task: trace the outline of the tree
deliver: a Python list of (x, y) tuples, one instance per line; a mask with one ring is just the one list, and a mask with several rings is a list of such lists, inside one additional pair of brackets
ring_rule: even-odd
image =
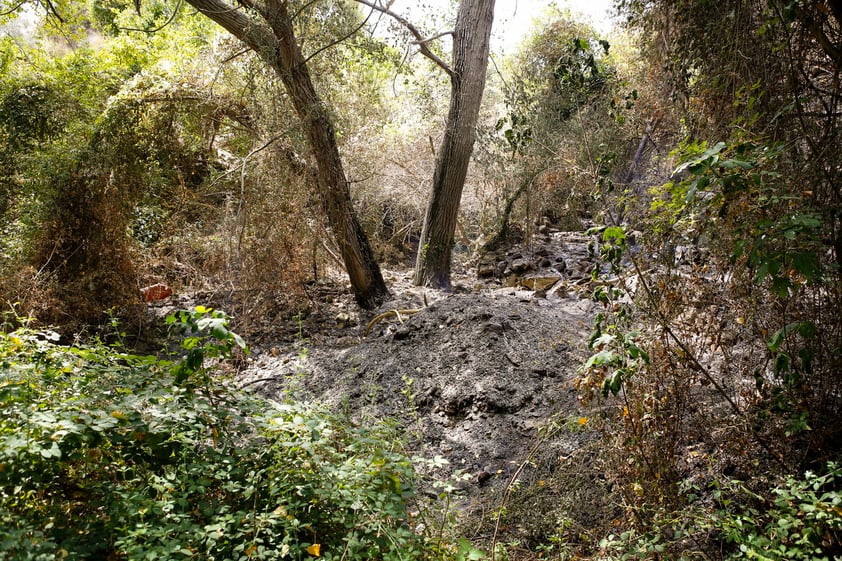
[[(296, 38), (287, 4), (284, 0), (267, 0), (257, 3), (245, 2), (248, 14), (222, 0), (186, 0), (191, 5), (245, 43), (278, 73), (305, 128), (318, 168), (318, 186), (324, 211), (336, 234), (358, 303), (365, 308), (373, 307), (389, 295), (366, 237), (353, 211), (348, 186), (330, 119), (313, 85)], [(494, 12), (494, 0), (464, 0), (460, 3), (453, 35), (453, 68), (447, 65), (430, 50), (427, 43), (433, 39), (424, 39), (410, 23), (375, 1), (357, 0), (362, 4), (395, 17), (414, 34), (422, 52), (445, 70), (451, 79), (451, 100), (445, 132), (437, 157), (431, 193), (420, 240), (414, 281), (418, 285), (449, 288), (452, 249), (461, 197), (476, 135), (475, 129), (484, 90)]]
[(416, 264), (414, 281), (416, 285), (428, 285), (439, 288), (450, 288), (451, 256), (460, 202), (476, 135), (475, 129), (484, 90), (494, 12), (494, 0), (463, 0), (460, 5), (453, 35), (453, 70), (450, 74), (451, 84), (451, 98), (445, 133), (437, 157), (431, 195), (424, 222)]
[[(476, 137), (476, 126), (484, 91), (490, 47), (490, 38), (494, 13), (494, 0), (462, 0), (459, 6), (454, 31), (427, 39), (408, 21), (374, 1), (356, 0), (363, 4), (393, 17), (412, 33), (422, 53), (438, 65), (449, 75), (451, 82), (451, 98), (444, 136), (437, 155), (431, 193), (425, 217), (417, 256), (414, 281), (416, 285), (424, 285), (445, 289), (450, 287), (451, 254), (462, 193)], [(450, 33), (453, 37), (452, 67), (435, 55), (427, 45), (431, 40)]]
[(351, 282), (356, 301), (363, 308), (372, 309), (390, 296), (366, 235), (359, 222), (352, 206), (348, 181), (345, 174), (332, 123), (325, 105), (315, 89), (293, 27), (293, 19), (286, 0), (266, 0), (262, 2), (242, 2), (247, 11), (223, 0), (187, 0), (189, 4), (247, 45), (270, 67), (278, 74), (301, 121), (316, 163), (316, 177), (318, 193), (323, 211), (332, 228)]
[(610, 43), (601, 39), (592, 28), (559, 13), (539, 26), (525, 39), (516, 55), (506, 62), (504, 67), (509, 77), (505, 86), (506, 115), (496, 123), (494, 141), (482, 168), (487, 174), (492, 168), (503, 180), (497, 217), (499, 226), (480, 251), (496, 262), (494, 254), (513, 232), (509, 223), (522, 220), (527, 237), (531, 231), (528, 223), (537, 218), (548, 221), (556, 227), (577, 230), (583, 227), (582, 220), (593, 216), (603, 186), (613, 171), (626, 142), (619, 105), (621, 100), (631, 103), (635, 93), (625, 93), (616, 69), (609, 56)]

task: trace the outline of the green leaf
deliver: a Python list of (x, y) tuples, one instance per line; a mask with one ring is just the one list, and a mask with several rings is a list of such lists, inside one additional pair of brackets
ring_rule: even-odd
[(48, 459), (51, 458), (60, 458), (62, 454), (61, 451), (56, 442), (52, 442), (50, 448), (40, 448), (39, 452), (41, 456)]
[(774, 367), (773, 367), (775, 374), (779, 376), (786, 372), (790, 370), (791, 358), (789, 354), (781, 352), (775, 356)]
[(591, 356), (586, 362), (584, 366), (585, 369), (595, 366), (600, 366), (618, 363), (618, 356), (614, 351), (608, 350), (603, 350)]
[(812, 252), (800, 252), (795, 255), (792, 260), (792, 265), (794, 269), (806, 279), (809, 281), (814, 281), (817, 279), (820, 268), (818, 256)]
[(767, 343), (767, 348), (773, 352), (778, 352), (788, 336), (792, 333), (798, 331), (802, 323), (803, 322), (794, 322), (789, 324), (788, 324), (779, 330), (775, 332)]
[(729, 159), (721, 162), (720, 165), (725, 169), (729, 169), (729, 170), (737, 168), (746, 169), (751, 169), (755, 167), (754, 163), (746, 161), (733, 159)]
[(634, 359), (642, 358), (644, 362), (648, 364), (650, 362), (650, 358), (648, 354), (637, 346), (633, 344), (628, 344), (626, 349), (630, 357)]
[(606, 396), (610, 393), (616, 396), (622, 388), (622, 385), (626, 375), (626, 371), (623, 369), (617, 369), (608, 377), (603, 381), (602, 392), (603, 396)]
[(619, 242), (625, 241), (626, 237), (625, 233), (621, 227), (615, 227), (609, 227), (604, 230), (602, 235), (603, 241), (608, 242), (614, 241)]
[(700, 155), (680, 165), (675, 169), (674, 174), (679, 174), (686, 170), (696, 175), (700, 175), (706, 170), (717, 163), (719, 159), (718, 154), (723, 151), (727, 145), (723, 142), (719, 142), (713, 147), (706, 150)]

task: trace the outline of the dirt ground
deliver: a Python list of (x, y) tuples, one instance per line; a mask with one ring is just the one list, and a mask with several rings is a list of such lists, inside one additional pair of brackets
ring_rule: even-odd
[(410, 271), (387, 271), (385, 275), (395, 298), (371, 314), (358, 310), (347, 295), (328, 286), (312, 287), (315, 305), (300, 314), (285, 329), (254, 333), (249, 340), (253, 350), (238, 382), (275, 398), (313, 399), (330, 404), (362, 424), (374, 418), (395, 418), (403, 427), (411, 454), (448, 460), (448, 465), (437, 477), (460, 473), (460, 508), (465, 511), (487, 510), (499, 502), (515, 480), (525, 479), (538, 463), (535, 452), (540, 447), (540, 461), (547, 464), (567, 457), (591, 437), (586, 430), (567, 430), (551, 441), (543, 440), (550, 420), (577, 428), (582, 414), (571, 382), (585, 355), (585, 342), (591, 330), (595, 304), (588, 298), (590, 271), (595, 264), (587, 252), (587, 238), (580, 234), (555, 232), (541, 236), (528, 246), (517, 246), (494, 254), (454, 275), (455, 291), (448, 293), (412, 287)]

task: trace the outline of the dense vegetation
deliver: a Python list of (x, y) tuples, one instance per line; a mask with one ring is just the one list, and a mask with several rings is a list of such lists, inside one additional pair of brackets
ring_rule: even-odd
[[(450, 546), (429, 540), (413, 532), (409, 506), (416, 493), (413, 462), (397, 448), (394, 430), (387, 425), (357, 428), (328, 411), (298, 403), (275, 403), (237, 389), (211, 368), (211, 360), (229, 358), (235, 350), (246, 350), (241, 338), (227, 329), (228, 319), (223, 313), (201, 308), (169, 316), (169, 323), (183, 335), (179, 360), (132, 355), (100, 344), (59, 346), (56, 332), (23, 328), (2, 335), (0, 344), (3, 374), (0, 396), (4, 414), (0, 424), (0, 486), (4, 490), (0, 502), (0, 559), (264, 559), (293, 558), (413, 559), (433, 557)], [(470, 548), (453, 546), (450, 554), (470, 555)]]
[[(417, 534), (416, 478), (411, 461), (395, 447), (394, 426), (363, 430), (318, 407), (263, 400), (226, 383), (225, 368), (244, 345), (221, 313), (202, 308), (172, 316), (171, 324), (185, 327), (182, 349), (164, 358), (137, 356), (121, 345), (110, 318), (135, 331), (144, 327), (138, 288), (163, 280), (181, 290), (225, 289), (241, 323), (300, 313), (307, 284), (335, 273), (342, 254), (316, 199), (311, 153), (285, 90), (257, 56), (178, 3), (47, 2), (48, 15), (29, 29), (15, 28), (21, 5), (3, 2), (0, 51), (0, 294), (10, 308), (0, 341), (0, 559), (355, 558), (392, 559), (479, 556), (467, 543)], [(544, 522), (495, 547), (491, 556), (626, 559), (841, 559), (842, 555), (842, 143), (841, 133), (842, 13), (839, 2), (796, 0), (616, 0), (624, 29), (608, 39), (559, 12), (548, 15), (515, 54), (497, 61), (490, 73), (454, 251), (463, 258), (532, 236), (543, 226), (590, 232), (603, 265), (594, 269), (594, 299), (602, 305), (576, 384), (591, 429), (599, 432), (599, 482), (571, 466), (542, 481)], [(354, 204), (381, 263), (404, 265), (413, 258), (447, 104), (447, 79), (395, 30), (387, 39), (366, 32), (375, 20), (353, 2), (295, 2), (296, 31), (340, 144)], [(494, 521), (525, 529), (535, 517), (532, 489), (521, 489)], [(584, 485), (602, 494), (580, 506), (567, 499)], [(86, 339), (97, 332), (114, 347)]]

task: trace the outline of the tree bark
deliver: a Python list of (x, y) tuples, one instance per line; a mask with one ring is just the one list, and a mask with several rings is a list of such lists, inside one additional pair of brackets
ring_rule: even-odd
[(259, 18), (248, 16), (223, 0), (186, 0), (189, 4), (242, 41), (259, 55), (280, 77), (300, 119), (317, 165), (317, 181), (320, 203), (336, 239), (357, 303), (365, 309), (372, 309), (390, 296), (367, 237), (352, 207), (349, 186), (342, 163), (332, 124), (325, 107), (315, 89), (295, 35), (286, 0), (267, 0), (265, 4), (252, 5)]
[(446, 128), (436, 162), (431, 195), (423, 226), (417, 258), (414, 280), (415, 284), (448, 289), (450, 285), (451, 256), (461, 197), (476, 136), (476, 125), (484, 90), (494, 12), (494, 0), (461, 0), (453, 36), (453, 71), (451, 75), (451, 98)]

